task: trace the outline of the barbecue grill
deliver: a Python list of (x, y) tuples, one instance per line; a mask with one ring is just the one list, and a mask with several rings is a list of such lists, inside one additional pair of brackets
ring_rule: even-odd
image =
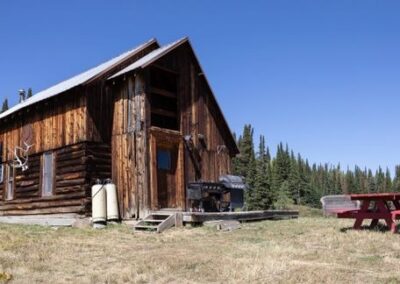
[(200, 181), (188, 183), (187, 192), (188, 205), (191, 211), (212, 212), (218, 212), (233, 211), (237, 208), (242, 208), (244, 203), (244, 191), (247, 187), (242, 178), (238, 176), (228, 175), (224, 175), (219, 177), (219, 182)]

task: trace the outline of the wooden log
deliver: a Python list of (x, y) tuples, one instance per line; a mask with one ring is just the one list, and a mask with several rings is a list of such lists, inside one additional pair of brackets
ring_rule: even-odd
[(51, 200), (55, 200), (72, 199), (81, 198), (86, 196), (86, 192), (74, 192), (74, 193), (55, 195), (48, 197), (41, 197), (31, 198), (17, 199), (6, 201), (0, 201), (0, 207), (1, 205), (10, 204), (20, 204), (24, 203), (41, 202), (45, 202)]
[(86, 172), (76, 172), (72, 173), (67, 173), (60, 175), (56, 175), (56, 181), (73, 180), (77, 179), (86, 178), (87, 174)]
[(20, 193), (32, 191), (38, 191), (39, 189), (39, 184), (34, 184), (34, 185), (27, 187), (18, 187), (18, 186), (16, 187), (15, 192)]
[(79, 185), (77, 186), (70, 186), (56, 187), (55, 192), (58, 196), (59, 195), (67, 193), (76, 192), (85, 191), (85, 186)]
[(84, 178), (79, 178), (77, 179), (67, 180), (57, 181), (57, 185), (60, 186), (68, 186), (81, 185), (85, 183), (86, 181), (86, 179)]
[(4, 205), (0, 206), (0, 211), (15, 210), (21, 210), (38, 209), (42, 208), (59, 207), (72, 206), (81, 205), (87, 200), (81, 199), (73, 199), (71, 200), (60, 200), (46, 201), (27, 203), (8, 205)]
[(75, 172), (82, 171), (86, 170), (87, 165), (80, 165), (76, 166), (71, 166), (63, 168), (57, 168), (57, 173), (61, 174), (64, 173), (70, 173)]
[(72, 213), (75, 213), (82, 214), (86, 212), (86, 208), (85, 204), (80, 206), (56, 207), (54, 208), (46, 208), (31, 210), (18, 210), (0, 211), (0, 216), (9, 216), (16, 215), (14, 216), (29, 215), (50, 214)]

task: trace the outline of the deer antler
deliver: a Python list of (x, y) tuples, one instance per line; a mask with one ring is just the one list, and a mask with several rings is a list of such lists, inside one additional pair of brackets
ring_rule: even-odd
[[(29, 167), (28, 166), (28, 161), (29, 157), (28, 153), (33, 144), (31, 145), (28, 144), (24, 141), (25, 148), (23, 148), (19, 146), (15, 146), (14, 151), (12, 151), (9, 149), (7, 149), (11, 152), (13, 152), (15, 159), (13, 165), (13, 167), (22, 169), (22, 171), (26, 171)], [(24, 156), (20, 157), (19, 157), (18, 153), (18, 149), (22, 154)]]

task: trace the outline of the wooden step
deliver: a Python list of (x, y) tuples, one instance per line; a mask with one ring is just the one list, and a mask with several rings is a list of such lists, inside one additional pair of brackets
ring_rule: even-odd
[(164, 220), (156, 220), (150, 219), (146, 219), (140, 222), (142, 222), (147, 223), (145, 222), (152, 223), (160, 223)]
[(146, 230), (153, 231), (157, 231), (157, 226), (153, 226), (141, 225), (136, 225), (135, 228), (135, 230)]
[(134, 230), (145, 230), (154, 231), (158, 233), (160, 233), (167, 229), (171, 228), (175, 225), (176, 215), (177, 214), (165, 214), (151, 213), (142, 220), (137, 223), (134, 227)]

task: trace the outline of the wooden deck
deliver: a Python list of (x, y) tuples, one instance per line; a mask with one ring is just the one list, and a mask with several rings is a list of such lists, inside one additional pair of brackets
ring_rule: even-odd
[(255, 211), (233, 212), (182, 212), (183, 218), (183, 222), (190, 223), (202, 223), (207, 221), (218, 220), (228, 220), (247, 221), (270, 220), (274, 220), (289, 219), (298, 218), (298, 211), (290, 210), (266, 210), (262, 211)]

